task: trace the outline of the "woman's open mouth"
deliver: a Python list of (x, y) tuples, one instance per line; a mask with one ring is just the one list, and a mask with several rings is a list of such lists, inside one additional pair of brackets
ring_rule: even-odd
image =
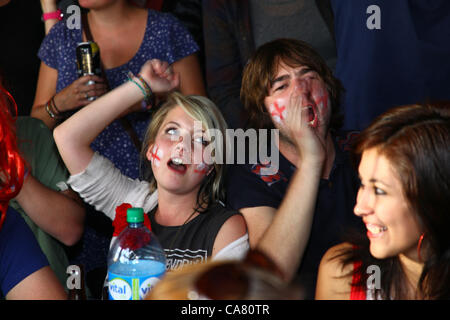
[(173, 158), (169, 160), (167, 164), (170, 169), (175, 172), (179, 174), (185, 174), (187, 170), (187, 165), (182, 162), (184, 161), (180, 158)]

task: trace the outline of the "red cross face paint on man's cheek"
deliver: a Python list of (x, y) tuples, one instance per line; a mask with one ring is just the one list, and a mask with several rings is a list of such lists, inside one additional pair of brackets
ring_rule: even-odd
[(330, 102), (328, 91), (324, 85), (321, 81), (311, 81), (311, 96), (313, 101), (315, 105), (313, 110), (314, 114), (310, 122), (312, 127), (316, 128), (320, 126), (327, 126), (331, 115)]
[(281, 125), (283, 124), (285, 119), (286, 119), (287, 113), (287, 104), (288, 100), (284, 98), (279, 98), (271, 104), (269, 106), (269, 111), (273, 121), (278, 124)]

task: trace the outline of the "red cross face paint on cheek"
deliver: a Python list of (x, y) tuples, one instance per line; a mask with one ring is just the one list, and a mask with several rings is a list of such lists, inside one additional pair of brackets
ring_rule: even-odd
[(160, 162), (164, 154), (163, 150), (160, 149), (158, 145), (154, 145), (156, 146), (153, 146), (151, 153), (150, 152), (151, 158), (150, 160), (154, 166), (158, 167), (160, 166)]
[(210, 167), (203, 162), (195, 166), (194, 171), (196, 173), (203, 176), (207, 175)]
[(274, 122), (279, 124), (283, 124), (285, 119), (286, 119), (287, 114), (287, 110), (286, 109), (287, 103), (286, 99), (277, 99), (275, 102), (269, 105), (269, 111), (272, 118)]
[(313, 81), (311, 84), (311, 96), (315, 104), (314, 111), (313, 109), (314, 115), (310, 122), (312, 127), (316, 128), (322, 126), (327, 126), (331, 115), (330, 102), (328, 92), (324, 86), (320, 81)]

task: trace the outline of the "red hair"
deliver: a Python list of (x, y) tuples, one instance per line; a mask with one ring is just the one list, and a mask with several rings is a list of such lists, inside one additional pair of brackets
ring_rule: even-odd
[(6, 213), (10, 199), (14, 198), (19, 192), (23, 184), (25, 167), (23, 158), (20, 156), (17, 144), (14, 124), (17, 113), (17, 106), (12, 96), (0, 83), (0, 230), (6, 217)]

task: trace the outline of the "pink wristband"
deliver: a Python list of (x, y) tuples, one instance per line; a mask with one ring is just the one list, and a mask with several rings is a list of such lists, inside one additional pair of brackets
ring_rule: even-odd
[(62, 20), (61, 10), (59, 8), (57, 11), (45, 13), (42, 16), (42, 17), (44, 21), (52, 19)]

